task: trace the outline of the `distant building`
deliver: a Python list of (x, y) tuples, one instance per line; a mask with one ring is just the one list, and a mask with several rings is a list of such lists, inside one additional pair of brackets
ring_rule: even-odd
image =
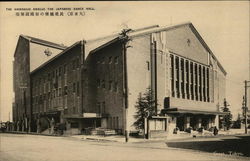
[[(137, 130), (133, 127), (135, 110), (135, 105), (139, 94), (144, 92), (149, 87), (153, 90), (155, 99), (158, 105), (156, 110), (158, 114), (149, 121), (150, 131), (166, 131), (170, 133), (177, 127), (182, 131), (190, 127), (197, 129), (201, 127), (208, 129), (213, 126), (218, 126), (219, 116), (224, 114), (219, 111), (225, 97), (225, 78), (227, 73), (195, 28), (190, 22), (167, 27), (160, 27), (156, 26), (128, 32), (127, 36), (116, 35), (92, 41), (80, 41), (68, 47), (26, 36), (20, 36), (15, 55), (14, 69), (15, 77), (15, 108), (16, 113), (14, 121), (21, 120), (28, 116), (33, 131), (36, 129), (36, 123), (38, 119), (45, 127), (49, 127), (49, 121), (53, 117), (56, 123), (66, 123), (68, 133), (79, 133), (89, 127), (100, 127), (110, 129), (123, 133), (126, 127), (131, 131)], [(126, 114), (125, 107), (126, 102), (128, 109)]]

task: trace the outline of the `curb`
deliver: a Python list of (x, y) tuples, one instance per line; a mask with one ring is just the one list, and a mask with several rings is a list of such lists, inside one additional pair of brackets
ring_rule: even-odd
[(53, 134), (55, 135), (49, 134), (44, 134), (32, 132), (21, 132), (14, 131), (10, 132), (3, 132), (4, 135), (4, 133), (11, 134), (21, 134), (34, 135), (46, 136), (59, 137), (63, 137), (66, 135), (59, 135)]

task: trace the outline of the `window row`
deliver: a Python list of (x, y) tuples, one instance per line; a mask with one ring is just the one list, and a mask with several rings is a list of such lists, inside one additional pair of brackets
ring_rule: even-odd
[[(106, 88), (111, 91), (118, 92), (118, 82), (115, 82), (111, 80), (107, 82), (103, 79), (104, 80), (97, 79), (97, 87), (100, 88), (106, 89)], [(107, 88), (106, 86), (107, 83)]]
[(106, 112), (105, 102), (97, 102), (97, 112), (101, 114), (105, 114)]
[(174, 97), (199, 101), (210, 102), (210, 95), (209, 72), (209, 68), (205, 66), (190, 60), (185, 59), (171, 54), (170, 56), (171, 66), (171, 85), (172, 97)]
[[(66, 76), (68, 70), (68, 66), (70, 66), (70, 64), (65, 64), (63, 65), (62, 65), (58, 67), (52, 71), (47, 73), (48, 74), (44, 74), (41, 78), (39, 78), (33, 82), (33, 85), (34, 87), (46, 82), (47, 81), (51, 81), (56, 79), (54, 78), (57, 78), (63, 75), (64, 74)], [(79, 58), (75, 58), (77, 59), (73, 59), (71, 63), (71, 69), (74, 70), (79, 69), (80, 65), (80, 61)]]
[(117, 56), (114, 57), (110, 56), (109, 57), (105, 58), (107, 57), (102, 57), (97, 60), (97, 64), (105, 64), (105, 62), (108, 64), (113, 64), (111, 63), (118, 64), (119, 60), (119, 57)]
[(39, 104), (32, 104), (33, 113), (34, 112), (45, 112), (49, 109), (57, 107), (64, 107), (64, 109), (67, 109), (68, 103), (68, 99), (66, 95), (65, 97), (61, 98), (58, 97), (57, 99), (49, 100), (45, 100), (43, 101)]
[[(68, 86), (64, 86), (64, 88), (58, 88), (48, 92), (48, 93), (37, 95), (35, 96), (33, 100), (35, 103), (39, 103), (39, 100), (48, 100), (52, 99), (66, 95), (68, 95)], [(80, 94), (80, 86), (79, 82), (75, 82), (77, 83), (73, 83), (72, 88), (72, 93), (75, 94), (77, 95), (75, 96), (79, 96)]]
[(108, 128), (113, 129), (119, 129), (119, 117), (108, 117)]

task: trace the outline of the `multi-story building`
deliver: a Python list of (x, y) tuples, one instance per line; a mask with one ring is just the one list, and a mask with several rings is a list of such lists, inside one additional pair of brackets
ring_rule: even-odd
[[(43, 63), (55, 56), (66, 48), (65, 46), (46, 41), (39, 39), (27, 36), (21, 35), (19, 38), (16, 48), (14, 56), (13, 70), (13, 82), (14, 86), (15, 98), (13, 106), (13, 120), (19, 128), (15, 129), (21, 129), (21, 126), (25, 124), (27, 128), (31, 122), (32, 110), (31, 101), (32, 97), (31, 90), (31, 82), (30, 73)], [(47, 57), (52, 51), (53, 55)]]
[[(68, 129), (76, 129), (75, 133), (80, 133), (82, 129), (89, 127), (101, 127), (111, 129), (115, 129), (122, 132), (126, 129), (130, 131), (136, 130), (133, 124), (135, 120), (134, 116), (136, 112), (135, 104), (140, 93), (144, 93), (149, 86), (152, 89), (156, 102), (156, 108), (157, 116), (153, 117), (149, 123), (150, 130), (160, 130), (172, 133), (174, 128), (178, 127), (181, 131), (191, 127), (195, 129), (202, 126), (207, 129), (213, 126), (218, 126), (218, 116), (224, 114), (218, 110), (223, 105), (223, 101), (225, 97), (225, 82), (226, 72), (213, 53), (192, 24), (191, 22), (182, 24), (166, 27), (161, 27), (155, 26), (147, 28), (131, 31), (124, 35), (115, 35), (91, 42), (80, 41), (70, 47), (64, 49), (54, 57), (40, 64), (26, 76), (29, 80), (28, 84), (29, 88), (31, 114), (35, 118), (54, 118), (56, 122), (66, 122)], [(51, 54), (50, 50), (46, 52)]]

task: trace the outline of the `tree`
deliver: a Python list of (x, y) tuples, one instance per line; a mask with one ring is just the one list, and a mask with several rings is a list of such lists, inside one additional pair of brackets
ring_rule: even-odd
[(135, 129), (144, 129), (144, 119), (148, 117), (156, 115), (156, 110), (155, 112), (156, 106), (156, 101), (154, 100), (154, 96), (152, 91), (151, 88), (147, 88), (145, 93), (143, 95), (140, 93), (137, 101), (135, 107), (137, 111), (136, 110), (136, 115), (134, 116), (136, 120), (133, 125), (137, 128)]
[(240, 114), (238, 114), (237, 120), (233, 122), (233, 128), (241, 128), (241, 124), (242, 120)]
[(223, 112), (227, 112), (228, 114), (225, 115), (224, 118), (223, 124), (226, 129), (229, 130), (231, 126), (232, 122), (232, 116), (231, 112), (228, 107), (229, 105), (227, 101), (225, 100), (227, 99), (224, 99), (224, 103)]

